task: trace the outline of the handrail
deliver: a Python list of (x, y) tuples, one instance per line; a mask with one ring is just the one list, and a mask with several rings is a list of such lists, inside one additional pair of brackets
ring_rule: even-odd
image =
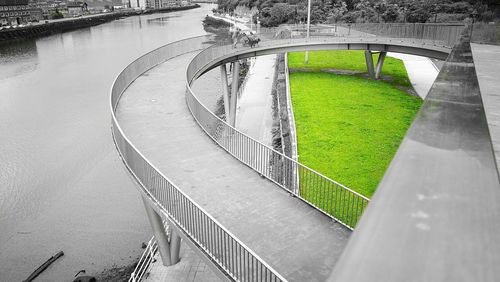
[[(214, 45), (204, 50), (193, 58), (188, 67), (186, 77), (186, 98), (189, 109), (201, 128), (218, 144), (230, 154), (271, 181), (312, 206), (349, 228), (353, 230), (370, 200), (366, 197), (333, 180), (262, 143), (232, 127), (206, 107), (196, 96), (190, 86), (202, 71), (206, 71), (208, 65), (223, 61), (233, 54), (237, 54), (242, 48), (233, 49), (231, 45), (218, 46)], [(416, 25), (409, 25), (410, 28), (402, 29), (398, 27), (396, 35), (399, 39), (405, 35), (401, 30), (407, 30), (411, 44), (419, 42), (423, 45), (430, 45), (438, 43), (447, 48), (451, 45), (449, 34), (442, 31), (448, 28), (455, 30), (456, 26), (445, 26), (433, 25), (426, 28), (427, 32), (419, 37), (415, 37), (416, 32), (410, 27), (421, 28)], [(282, 28), (268, 29), (265, 34), (260, 35), (263, 40), (259, 45), (271, 48), (284, 44), (303, 43), (305, 39), (308, 43), (332, 41), (324, 35), (325, 31), (334, 30), (330, 27), (316, 30), (323, 36), (311, 36), (308, 40), (291, 30), (288, 38), (273, 39), (272, 36), (284, 30)], [(375, 40), (372, 33), (355, 33), (357, 39), (365, 37)], [(446, 41), (441, 41), (436, 35), (436, 33), (446, 37)], [(344, 37), (350, 37), (343, 29), (340, 35)], [(430, 32), (433, 27), (440, 30), (434, 33)], [(382, 26), (384, 31), (388, 30), (387, 26)], [(457, 34), (455, 41), (459, 38)]]
[(149, 269), (155, 255), (158, 249), (157, 243), (154, 237), (152, 237), (146, 246), (145, 250), (142, 255), (137, 264), (128, 281), (129, 282), (140, 282), (145, 277), (146, 273)]
[(286, 53), (285, 56), (284, 60), (285, 68), (286, 91), (287, 105), (287, 113), (289, 117), (289, 123), (290, 133), (292, 141), (291, 140), (292, 146), (292, 154), (291, 158), (297, 161), (298, 159), (297, 141), (296, 136), (296, 130), (294, 114), (293, 105), (292, 106), (291, 96), (290, 83), (288, 63), (288, 53)]
[(140, 191), (144, 194), (188, 237), (231, 281), (252, 281), (256, 278), (265, 279), (264, 281), (281, 282), (287, 282), (284, 278), (202, 208), (180, 189), (148, 160), (133, 144), (125, 135), (118, 122), (115, 113), (121, 96), (130, 84), (143, 73), (157, 65), (177, 56), (199, 50), (206, 46), (206, 41), (211, 38), (207, 36), (200, 36), (171, 43), (154, 50), (140, 57), (127, 66), (115, 79), (111, 88), (110, 103), (112, 115), (112, 131), (115, 145), (125, 166), (140, 185)]

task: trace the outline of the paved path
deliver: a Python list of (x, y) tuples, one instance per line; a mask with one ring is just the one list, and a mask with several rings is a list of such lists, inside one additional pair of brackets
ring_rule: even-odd
[[(439, 72), (435, 65), (429, 58), (425, 57), (405, 54), (399, 53), (393, 53), (389, 52), (388, 56), (400, 59), (402, 60), (404, 64), (408, 74), (408, 76), (413, 87), (419, 96), (423, 99), (425, 99), (435, 80)], [(383, 75), (383, 69), (382, 72)]]
[(157, 253), (156, 257), (156, 261), (152, 263), (149, 272), (146, 276), (145, 281), (179, 282), (219, 282), (221, 281), (212, 271), (199, 256), (184, 243), (182, 243), (180, 253), (181, 260), (176, 264), (170, 267), (164, 267), (162, 263), (161, 258)]
[(276, 55), (268, 55), (264, 56), (256, 57), (247, 75), (247, 79), (238, 102), (238, 107), (236, 117), (236, 128), (242, 132), (271, 147), (273, 138), (271, 133), (273, 124), (272, 109), (272, 93), (273, 81), (275, 70)]
[(219, 147), (200, 129), (187, 109), (185, 98), (185, 68), (193, 54), (178, 57), (153, 69), (136, 80), (125, 93), (117, 109), (117, 118), (127, 136), (146, 157), (195, 201), (265, 261), (290, 281), (323, 281), (327, 278), (346, 244), (350, 231), (281, 189), (232, 157)]
[(500, 81), (500, 46), (476, 44), (471, 44), (472, 52), (480, 89), (484, 105), (490, 133), (496, 157), (497, 167), (500, 167)]

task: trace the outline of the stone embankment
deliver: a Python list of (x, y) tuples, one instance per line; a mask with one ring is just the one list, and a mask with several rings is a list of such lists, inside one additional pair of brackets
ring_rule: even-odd
[(37, 24), (29, 26), (14, 28), (0, 30), (0, 44), (23, 40), (50, 35), (97, 25), (107, 22), (122, 18), (136, 15), (168, 12), (184, 10), (201, 7), (197, 4), (188, 6), (174, 7), (141, 11), (134, 11), (134, 10), (118, 12), (68, 19), (53, 21), (47, 23)]

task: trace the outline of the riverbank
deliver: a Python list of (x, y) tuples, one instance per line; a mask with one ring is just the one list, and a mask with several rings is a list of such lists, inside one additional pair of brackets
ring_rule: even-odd
[(95, 26), (100, 24), (127, 17), (145, 14), (164, 13), (187, 10), (201, 7), (197, 4), (187, 6), (166, 8), (160, 9), (154, 9), (142, 11), (137, 11), (133, 10), (117, 12), (87, 16), (75, 18), (70, 18), (58, 20), (50, 21), (46, 23), (37, 24), (23, 27), (0, 30), (0, 44), (5, 44), (29, 39), (36, 38), (69, 31), (87, 27)]

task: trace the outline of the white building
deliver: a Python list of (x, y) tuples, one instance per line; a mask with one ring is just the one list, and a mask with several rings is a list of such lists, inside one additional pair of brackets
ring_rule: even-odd
[(146, 0), (130, 0), (130, 8), (131, 8), (144, 9), (142, 10), (146, 9), (147, 5), (146, 4)]

